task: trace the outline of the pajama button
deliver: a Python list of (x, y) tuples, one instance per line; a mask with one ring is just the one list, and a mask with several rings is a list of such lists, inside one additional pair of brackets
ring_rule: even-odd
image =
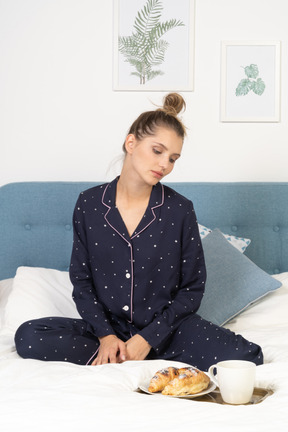
[(131, 276), (130, 275), (130, 273), (126, 273), (126, 277), (128, 280)]
[(129, 310), (129, 306), (125, 305), (122, 309), (125, 311), (128, 311)]

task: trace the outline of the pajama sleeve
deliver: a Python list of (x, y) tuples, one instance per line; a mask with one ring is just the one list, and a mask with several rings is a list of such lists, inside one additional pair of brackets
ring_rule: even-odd
[(81, 203), (81, 194), (76, 204), (73, 215), (73, 244), (70, 268), (70, 277), (73, 287), (73, 298), (80, 316), (88, 323), (88, 330), (92, 332), (95, 336), (100, 337), (111, 334), (115, 334), (103, 307), (98, 301), (92, 277), (89, 255), (87, 248), (87, 243), (85, 217), (85, 212)]
[(155, 349), (167, 340), (178, 324), (190, 315), (197, 312), (204, 294), (206, 278), (206, 271), (203, 250), (195, 214), (192, 203), (190, 200), (189, 209), (183, 221), (182, 235), (181, 242), (182, 242), (180, 262), (180, 276), (179, 287), (175, 296), (164, 309), (161, 313), (156, 316), (153, 321), (138, 333)]

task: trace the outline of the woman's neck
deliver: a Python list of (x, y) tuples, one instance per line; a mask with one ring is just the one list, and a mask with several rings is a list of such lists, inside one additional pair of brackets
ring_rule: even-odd
[(124, 171), (126, 170), (122, 170), (122, 171), (117, 184), (117, 192), (116, 199), (118, 198), (127, 202), (141, 202), (149, 200), (152, 190), (152, 186), (143, 182), (139, 181), (133, 177), (129, 175), (130, 174)]
[(149, 203), (152, 186), (145, 184), (140, 185), (133, 179), (129, 179), (121, 174), (117, 184), (116, 197), (116, 205), (124, 223), (130, 236), (132, 236), (143, 217)]

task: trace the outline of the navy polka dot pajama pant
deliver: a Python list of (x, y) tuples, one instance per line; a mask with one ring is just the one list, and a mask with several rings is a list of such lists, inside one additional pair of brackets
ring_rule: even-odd
[[(147, 359), (161, 359), (178, 361), (190, 364), (202, 370), (207, 370), (209, 366), (222, 360), (233, 359), (239, 359), (252, 361), (258, 365), (263, 363), (263, 354), (259, 346), (224, 328), (215, 325), (194, 314), (182, 322), (167, 341), (160, 346), (151, 350)], [(15, 343), (18, 354), (24, 358), (31, 358), (46, 361), (64, 361), (82, 365), (90, 364), (95, 357), (99, 344), (98, 338), (91, 333), (86, 322), (80, 319), (76, 319), (57, 317), (49, 317), (28, 321), (20, 326), (15, 335)], [(116, 335), (124, 341), (130, 339), (130, 333), (123, 322), (123, 328), (117, 329)]]

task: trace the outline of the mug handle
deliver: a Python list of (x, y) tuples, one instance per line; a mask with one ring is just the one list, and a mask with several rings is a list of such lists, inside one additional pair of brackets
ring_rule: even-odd
[(215, 378), (214, 370), (217, 369), (217, 365), (215, 364), (213, 365), (211, 365), (208, 370), (208, 374), (211, 380), (212, 380), (215, 385), (219, 387), (219, 386), (216, 376)]

